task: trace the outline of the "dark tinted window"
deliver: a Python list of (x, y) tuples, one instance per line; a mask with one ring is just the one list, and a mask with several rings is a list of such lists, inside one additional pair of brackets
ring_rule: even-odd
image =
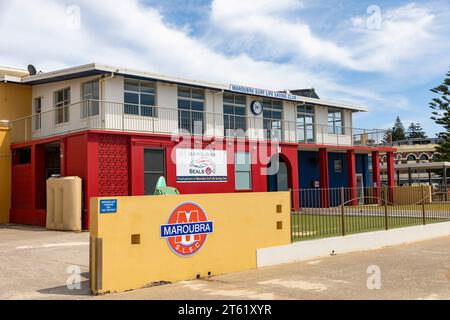
[(154, 193), (157, 181), (161, 176), (165, 176), (165, 158), (163, 149), (145, 149), (144, 152), (144, 194), (149, 195), (153, 195)]
[(31, 148), (23, 148), (17, 150), (17, 155), (18, 163), (21, 164), (27, 164), (31, 163)]

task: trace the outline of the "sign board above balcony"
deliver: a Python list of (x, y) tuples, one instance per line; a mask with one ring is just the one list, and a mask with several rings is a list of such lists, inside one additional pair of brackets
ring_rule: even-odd
[(300, 97), (286, 92), (275, 91), (244, 86), (231, 84), (230, 87), (230, 91), (236, 92), (253, 95), (262, 96), (270, 98), (275, 98), (296, 101), (300, 101)]

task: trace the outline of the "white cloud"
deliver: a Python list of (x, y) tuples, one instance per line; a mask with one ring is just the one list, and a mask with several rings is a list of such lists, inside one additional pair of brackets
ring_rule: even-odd
[[(412, 63), (416, 64), (421, 59), (420, 64), (432, 63), (433, 62), (422, 58), (432, 52), (433, 53), (443, 57), (445, 51), (441, 43), (444, 38), (444, 34), (433, 34), (433, 23), (435, 16), (430, 9), (413, 4), (409, 4), (404, 6), (387, 11), (381, 15), (381, 28), (372, 30), (367, 28), (365, 24), (360, 23), (361, 17), (357, 17), (352, 20), (355, 27), (354, 31), (356, 35), (354, 43), (354, 55), (358, 62), (361, 68), (371, 71), (388, 72), (388, 73), (400, 70), (405, 70), (405, 66), (409, 65)], [(448, 44), (446, 48), (450, 48)]]
[[(340, 43), (322, 37), (313, 32), (310, 27), (301, 18), (301, 2), (293, 0), (284, 0), (280, 2), (273, 2), (272, 6), (265, 5), (267, 1), (241, 0), (214, 0), (211, 9), (211, 19), (220, 31), (226, 31), (228, 36), (224, 42), (229, 46), (233, 39), (242, 42), (241, 38), (252, 39), (258, 39), (258, 51), (267, 52), (281, 56), (288, 56), (293, 60), (300, 62), (306, 59), (312, 64), (323, 63), (333, 64), (351, 70), (386, 73), (390, 74), (400, 70), (405, 72), (412, 71), (409, 65), (417, 63), (419, 59), (425, 56), (434, 55), (438, 57), (446, 57), (450, 47), (448, 40), (448, 30), (439, 30), (434, 27), (435, 15), (430, 8), (413, 4), (409, 4), (392, 9), (386, 8), (380, 8), (382, 24), (380, 29), (368, 29), (367, 22), (371, 15), (367, 14), (351, 17), (349, 25), (343, 25), (348, 29), (338, 31), (342, 34)], [(425, 65), (429, 65), (435, 62), (430, 59)], [(291, 12), (297, 12), (294, 17)]]
[[(449, 42), (441, 39), (446, 29), (433, 33), (437, 16), (429, 9), (414, 5), (383, 11), (382, 29), (375, 31), (365, 29), (367, 15), (357, 16), (349, 20), (345, 30), (340, 26), (344, 41), (332, 40), (329, 35), (318, 36), (309, 25), (301, 20), (301, 13), (307, 2), (292, 0), (213, 0), (210, 15), (205, 17), (209, 32), (192, 37), (189, 27), (177, 27), (167, 22), (161, 12), (136, 0), (121, 1), (117, 0), (94, 1), (88, 0), (13, 0), (0, 2), (0, 65), (24, 67), (29, 63), (35, 63), (37, 68), (46, 71), (95, 61), (115, 65), (179, 76), (225, 83), (236, 83), (273, 89), (315, 87), (322, 98), (330, 98), (365, 104), (384, 112), (388, 109), (406, 109), (409, 105), (407, 99), (398, 94), (385, 94), (387, 84), (368, 85), (356, 82), (339, 73), (343, 70), (376, 71), (389, 77), (393, 74), (403, 74), (407, 78), (416, 69), (427, 69), (430, 63), (440, 64), (447, 63)], [(67, 28), (67, 7), (75, 2), (80, 6), (81, 24), (79, 29)]]
[(302, 4), (299, 0), (284, 0), (280, 1), (258, 0), (214, 0), (211, 7), (211, 18), (213, 23), (217, 26), (219, 30), (227, 31), (229, 35), (248, 36), (253, 35), (264, 38), (258, 43), (260, 46), (259, 50), (273, 52), (275, 49), (280, 54), (287, 54), (299, 60), (306, 58), (338, 63), (348, 68), (357, 69), (357, 65), (352, 61), (350, 51), (337, 45), (331, 41), (320, 38), (313, 33), (308, 25), (299, 21), (292, 16), (290, 20), (285, 16), (290, 16), (294, 10), (301, 8)]
[[(135, 0), (127, 1), (108, 1), (108, 5), (98, 1), (81, 0), (77, 2), (80, 7), (81, 17), (81, 28), (77, 30), (67, 29), (67, 5), (73, 3), (53, 0), (38, 1), (16, 0), (9, 3), (6, 11), (0, 20), (0, 46), (4, 48), (0, 54), (0, 64), (12, 64), (16, 66), (24, 66), (28, 63), (36, 62), (38, 69), (46, 70), (95, 61), (116, 65), (193, 78), (228, 83), (238, 83), (274, 89), (305, 87), (326, 87), (328, 91), (346, 92), (354, 95), (351, 89), (337, 84), (333, 78), (324, 73), (315, 73), (306, 68), (301, 68), (292, 64), (253, 59), (246, 53), (238, 53), (234, 55), (226, 55), (212, 49), (207, 43), (189, 36), (184, 29), (168, 25), (158, 11)], [(292, 0), (283, 0), (286, 7), (291, 4)], [(260, 12), (264, 12), (267, 7), (261, 6)]]

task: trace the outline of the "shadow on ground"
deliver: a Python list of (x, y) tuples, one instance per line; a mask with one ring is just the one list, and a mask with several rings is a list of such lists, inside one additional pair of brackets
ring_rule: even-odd
[(85, 272), (80, 274), (81, 277), (87, 279), (85, 280), (80, 282), (80, 289), (69, 289), (67, 285), (58, 286), (56, 287), (48, 288), (37, 290), (38, 293), (49, 295), (58, 295), (81, 296), (92, 296), (92, 295), (90, 291), (90, 277), (89, 272)]
[(48, 288), (37, 290), (40, 294), (51, 295), (75, 296), (92, 296), (91, 292), (90, 291), (89, 280), (85, 280), (80, 283), (80, 289), (70, 289), (65, 285), (56, 287)]

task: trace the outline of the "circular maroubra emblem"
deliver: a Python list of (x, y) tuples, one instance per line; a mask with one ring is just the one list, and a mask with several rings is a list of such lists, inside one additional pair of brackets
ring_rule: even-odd
[(208, 234), (213, 233), (213, 222), (208, 220), (205, 212), (198, 204), (191, 202), (183, 202), (174, 209), (169, 217), (167, 224), (161, 226), (160, 234), (161, 238), (165, 238), (170, 249), (176, 254), (181, 257), (188, 257), (197, 253), (202, 247), (206, 241)]

